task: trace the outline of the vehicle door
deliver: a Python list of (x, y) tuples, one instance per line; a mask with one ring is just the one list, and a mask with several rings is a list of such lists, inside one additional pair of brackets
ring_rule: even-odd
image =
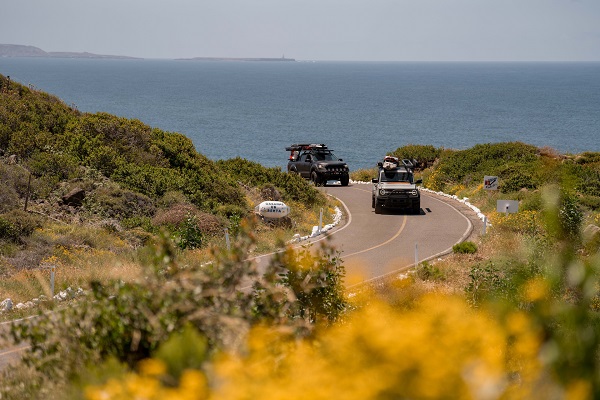
[(304, 153), (300, 155), (299, 160), (297, 164), (297, 170), (300, 175), (305, 178), (309, 178), (310, 176), (310, 170), (312, 162), (312, 158), (313, 156), (309, 153)]

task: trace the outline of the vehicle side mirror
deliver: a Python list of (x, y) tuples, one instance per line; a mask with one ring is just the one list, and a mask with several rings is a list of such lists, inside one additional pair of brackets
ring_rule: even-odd
[(340, 158), (339, 161), (343, 161), (344, 160)]
[(380, 181), (376, 178), (373, 178), (371, 182), (373, 183), (377, 183)]
[(422, 184), (422, 179), (419, 179), (415, 181), (415, 184)]

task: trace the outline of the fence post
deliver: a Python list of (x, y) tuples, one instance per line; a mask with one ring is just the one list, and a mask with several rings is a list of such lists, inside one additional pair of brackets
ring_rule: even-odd
[(56, 267), (55, 265), (51, 265), (50, 284), (51, 294), (51, 298), (55, 297), (54, 296), (54, 292), (55, 274)]

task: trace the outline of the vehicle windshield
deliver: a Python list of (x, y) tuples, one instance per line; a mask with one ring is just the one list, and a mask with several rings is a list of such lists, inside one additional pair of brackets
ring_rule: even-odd
[(317, 152), (313, 153), (314, 158), (318, 161), (338, 161), (338, 159), (334, 154), (333, 152)]
[(380, 182), (404, 182), (413, 183), (413, 177), (410, 173), (402, 171), (386, 170), (381, 171)]

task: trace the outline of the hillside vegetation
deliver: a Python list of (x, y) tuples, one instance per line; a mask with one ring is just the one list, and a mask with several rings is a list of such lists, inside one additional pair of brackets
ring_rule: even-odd
[[(291, 236), (291, 229), (309, 230), (317, 218), (312, 208), (325, 206), (325, 197), (301, 178), (245, 160), (211, 161), (196, 150), (190, 139), (180, 134), (152, 128), (139, 121), (122, 118), (105, 113), (82, 113), (68, 106), (59, 99), (46, 93), (31, 89), (0, 76), (0, 256), (0, 277), (7, 277), (51, 263), (74, 268), (105, 255), (115, 262), (115, 255), (131, 260), (144, 245), (153, 241), (165, 230), (181, 249), (208, 249), (210, 244), (224, 240), (224, 228), (236, 235), (241, 220), (252, 215), (253, 206), (264, 200), (283, 200), (292, 206), (293, 213), (286, 229), (263, 226), (256, 227), (270, 243), (262, 246), (274, 246), (276, 237)], [(28, 300), (5, 288), (0, 295), (19, 301)]]
[[(470, 241), (454, 246), (454, 255), (418, 264), (412, 273), (372, 285), (343, 290), (344, 267), (339, 252), (325, 244), (317, 249), (286, 250), (273, 256), (265, 270), (258, 272), (248, 258), (256, 244), (257, 221), (239, 219), (256, 193), (275, 193), (297, 204), (319, 204), (323, 199), (304, 181), (241, 159), (213, 162), (185, 150), (190, 143), (180, 136), (143, 128), (143, 124), (100, 114), (84, 116), (63, 106), (49, 120), (65, 120), (57, 136), (42, 128), (45, 145), (32, 152), (19, 152), (11, 140), (26, 122), (8, 131), (5, 154), (19, 154), (18, 164), (2, 164), (12, 191), (4, 196), (20, 206), (27, 191), (29, 172), (37, 165), (34, 176), (37, 188), (32, 204), (47, 211), (58, 196), (89, 181), (83, 205), (54, 208), (55, 220), (100, 221), (72, 234), (72, 223), (59, 227), (13, 207), (0, 216), (4, 254), (30, 247), (32, 241), (53, 243), (56, 258), (69, 259), (83, 251), (91, 254), (117, 253), (145, 235), (153, 238), (135, 258), (119, 260), (120, 269), (134, 263), (141, 272), (129, 279), (110, 274), (102, 279), (90, 275), (88, 294), (71, 307), (58, 307), (10, 330), (9, 340), (30, 345), (18, 367), (2, 371), (1, 399), (348, 399), (600, 399), (600, 178), (600, 153), (565, 155), (521, 143), (480, 144), (465, 150), (442, 149), (427, 145), (408, 145), (389, 152), (418, 162), (418, 172), (427, 188), (467, 197), (487, 215), (491, 223), (485, 234), (475, 233)], [(205, 214), (193, 214), (207, 226), (224, 223), (240, 232), (231, 251), (212, 246), (209, 263), (200, 263), (179, 245), (195, 243), (195, 222), (176, 235), (156, 233), (151, 227), (167, 219), (166, 211), (188, 215), (192, 209)], [(513, 214), (496, 213), (497, 199), (518, 199), (520, 212)], [(207, 190), (223, 174), (231, 201)], [(483, 175), (499, 175), (499, 191), (483, 190)], [(60, 156), (59, 167), (72, 158), (74, 168), (62, 176), (50, 165)], [(203, 176), (194, 191), (178, 185), (196, 173)], [(77, 141), (63, 140), (61, 151), (49, 150), (59, 137), (77, 136)], [(369, 180), (376, 172), (355, 170), (352, 179)], [(95, 271), (111, 270), (112, 262), (102, 259), (93, 266)], [(136, 208), (134, 213), (118, 207), (126, 196)], [(25, 87), (9, 91), (9, 96), (33, 96)], [(105, 129), (109, 120), (128, 129)], [(34, 118), (38, 127), (49, 127), (43, 118)]]

